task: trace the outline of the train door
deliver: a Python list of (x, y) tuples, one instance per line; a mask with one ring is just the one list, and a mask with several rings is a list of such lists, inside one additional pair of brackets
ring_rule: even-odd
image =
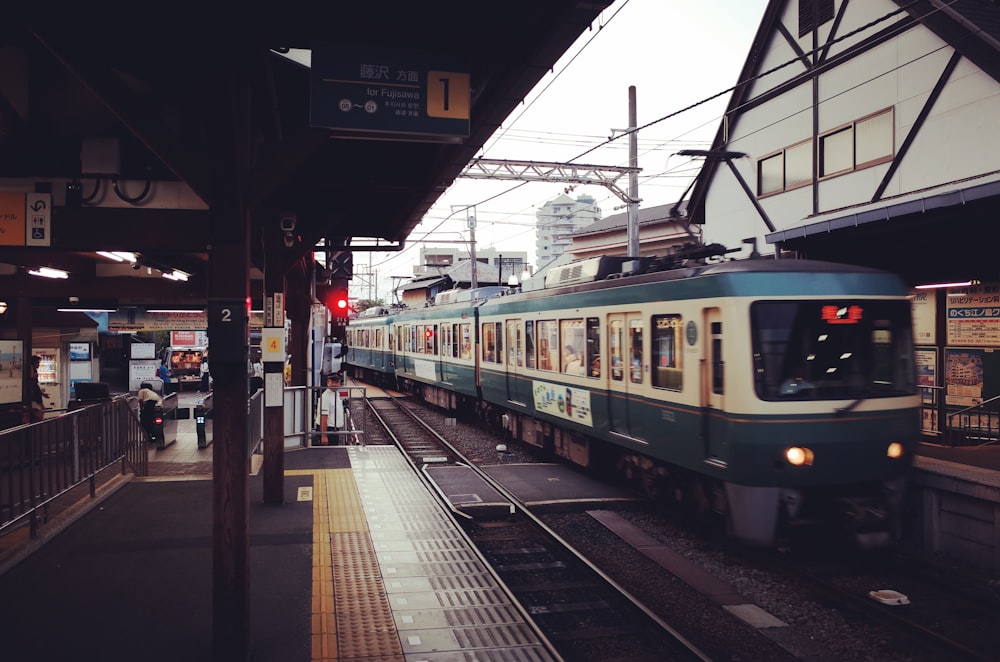
[(527, 387), (524, 382), (524, 374), (525, 360), (523, 323), (519, 318), (505, 321), (506, 345), (507, 352), (506, 361), (506, 377), (507, 397), (509, 401), (523, 405), (527, 404)]
[(629, 400), (631, 393), (639, 390), (643, 381), (644, 369), (643, 327), (640, 313), (624, 313), (608, 315), (608, 353), (610, 364), (610, 370), (608, 376), (608, 402), (609, 428), (611, 432), (631, 436)]
[(706, 335), (703, 344), (700, 377), (701, 387), (702, 429), (705, 459), (725, 459), (726, 429), (725, 409), (724, 356), (723, 329), (719, 308), (705, 308), (703, 312), (703, 331)]

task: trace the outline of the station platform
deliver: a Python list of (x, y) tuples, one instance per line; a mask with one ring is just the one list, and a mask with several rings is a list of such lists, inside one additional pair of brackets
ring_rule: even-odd
[[(285, 504), (262, 505), (260, 478), (251, 478), (250, 587), (250, 643), (253, 662), (309, 660), (465, 660), (473, 652), (490, 659), (550, 660), (538, 636), (472, 551), (460, 530), (393, 446), (348, 446), (299, 450), (286, 453)], [(0, 576), (0, 595), (18, 598), (0, 600), (0, 646), (5, 660), (212, 660), (212, 487), (210, 477), (175, 476), (130, 480), (24, 560)]]

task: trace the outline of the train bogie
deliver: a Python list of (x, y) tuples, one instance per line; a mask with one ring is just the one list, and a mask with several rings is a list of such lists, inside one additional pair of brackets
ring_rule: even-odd
[[(429, 401), (445, 408), (477, 412), (517, 438), (582, 466), (616, 470), (640, 490), (705, 511), (724, 514), (732, 536), (751, 545), (772, 544), (787, 530), (808, 521), (851, 512), (879, 512), (866, 499), (880, 500), (891, 511), (889, 495), (908, 470), (919, 431), (908, 292), (896, 277), (882, 272), (832, 264), (789, 260), (755, 260), (707, 264), (592, 283), (576, 282), (556, 288), (399, 312), (383, 320), (382, 345), (395, 381), (421, 391)], [(871, 522), (850, 524), (873, 541)]]

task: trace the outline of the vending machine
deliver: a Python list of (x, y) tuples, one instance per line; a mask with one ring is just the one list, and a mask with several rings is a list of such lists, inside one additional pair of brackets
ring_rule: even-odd
[(39, 384), (43, 393), (44, 406), (47, 410), (62, 409), (64, 405), (62, 395), (62, 377), (60, 373), (60, 350), (53, 348), (38, 348), (33, 353), (41, 358), (39, 366), (38, 375)]
[(76, 384), (81, 382), (88, 383), (93, 381), (94, 365), (93, 366), (92, 346), (91, 342), (70, 342), (68, 346), (69, 350), (69, 400), (74, 400), (78, 397), (76, 393)]

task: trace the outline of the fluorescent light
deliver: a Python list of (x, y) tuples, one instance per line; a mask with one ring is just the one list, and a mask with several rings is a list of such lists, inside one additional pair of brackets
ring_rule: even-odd
[(163, 272), (162, 275), (165, 278), (177, 281), (187, 281), (189, 276), (188, 274), (182, 271), (177, 270), (173, 270), (170, 272)]
[(30, 275), (56, 279), (68, 279), (68, 272), (63, 270), (46, 267), (41, 267), (35, 270), (30, 270), (26, 273)]
[(109, 259), (111, 259), (117, 262), (127, 262), (134, 263), (138, 260), (136, 256), (133, 252), (117, 251), (110, 252), (106, 251), (97, 251), (97, 254)]
[(95, 313), (108, 313), (117, 312), (116, 309), (100, 308), (58, 308), (57, 311), (60, 312), (72, 312)]
[(970, 280), (961, 282), (942, 283), (919, 285), (915, 286), (916, 289), (932, 289), (949, 288), (966, 287), (980, 284), (979, 280)]

